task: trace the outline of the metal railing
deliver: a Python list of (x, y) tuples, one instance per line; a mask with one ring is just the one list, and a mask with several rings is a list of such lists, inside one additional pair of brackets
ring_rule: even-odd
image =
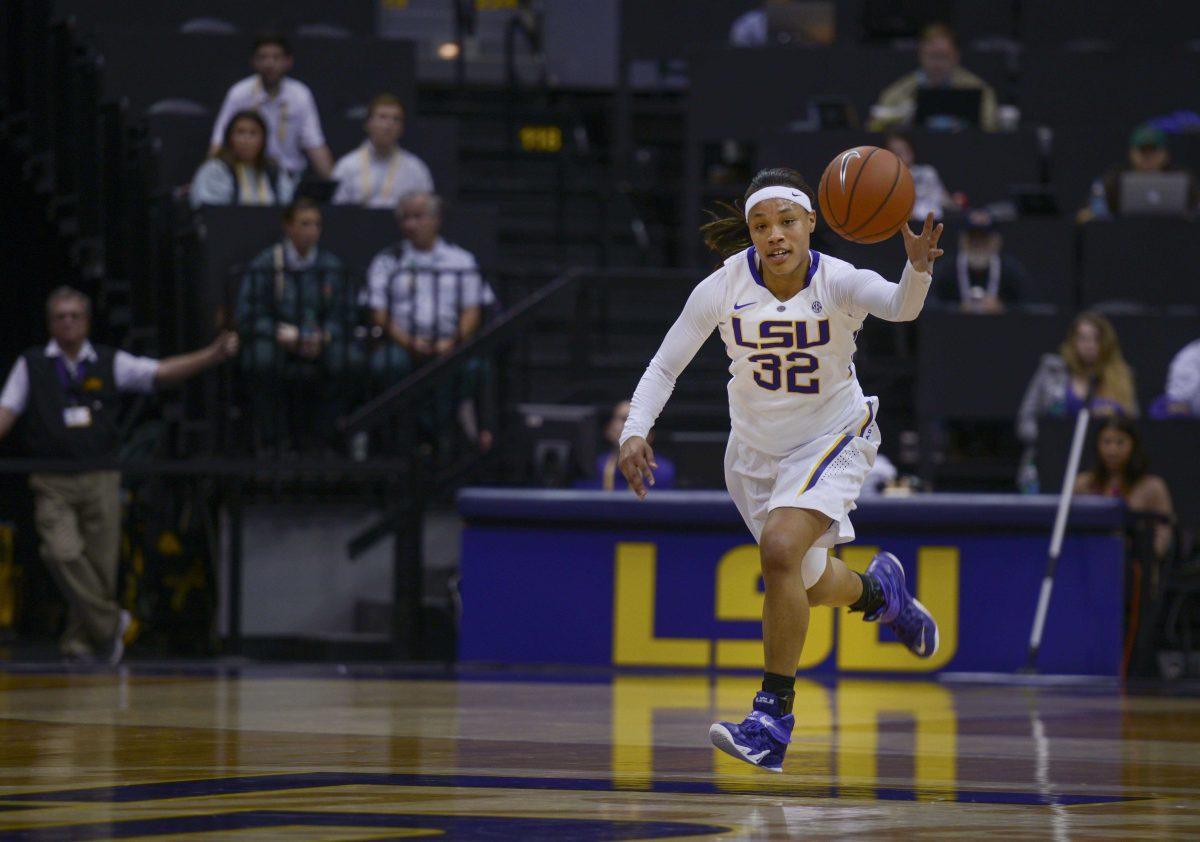
[(415, 438), (404, 438), (398, 428), (357, 431), (348, 437), (338, 430), (337, 419), (417, 370), (453, 353), (500, 308), (494, 292), (478, 269), (432, 269), (395, 266), (365, 280), (318, 253), (317, 265), (295, 270), (286, 268), (281, 246), (263, 253), (269, 258), (232, 270), (227, 287), (225, 321), (241, 335), (242, 349), (225, 402), (242, 407), (245, 425), (231, 424), (222, 438), (225, 453), (248, 450), (258, 457), (336, 452), (362, 462), (370, 453), (398, 453), (422, 438), (444, 450), (479, 443), (487, 431), (482, 414), (488, 406), (487, 364), (474, 357), (456, 369), (456, 377), (419, 420)]

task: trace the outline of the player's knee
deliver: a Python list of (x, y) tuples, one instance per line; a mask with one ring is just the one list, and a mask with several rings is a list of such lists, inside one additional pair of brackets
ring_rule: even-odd
[(760, 544), (761, 564), (764, 577), (789, 575), (799, 571), (807, 548), (793, 536), (779, 533), (764, 534)]

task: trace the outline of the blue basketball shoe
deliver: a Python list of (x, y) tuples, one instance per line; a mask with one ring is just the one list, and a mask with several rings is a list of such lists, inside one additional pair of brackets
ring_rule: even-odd
[(761, 690), (755, 697), (752, 712), (739, 724), (721, 721), (713, 724), (709, 732), (710, 739), (715, 747), (736, 758), (769, 771), (781, 772), (783, 761), (794, 725), (793, 714), (782, 715), (782, 706), (776, 695)]
[(880, 608), (864, 617), (865, 621), (879, 621), (889, 628), (904, 645), (918, 657), (929, 658), (937, 652), (939, 644), (938, 626), (930, 612), (914, 597), (907, 592), (904, 571), (898, 559), (890, 553), (882, 552), (874, 556), (865, 573), (876, 578), (883, 592), (884, 602)]

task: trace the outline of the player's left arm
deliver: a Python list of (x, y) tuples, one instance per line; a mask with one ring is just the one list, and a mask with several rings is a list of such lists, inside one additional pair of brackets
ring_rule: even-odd
[(909, 262), (918, 273), (931, 274), (935, 259), (945, 253), (937, 246), (944, 228), (940, 222), (935, 225), (933, 213), (929, 212), (925, 220), (920, 234), (914, 234), (907, 223), (900, 228)]
[(908, 258), (899, 284), (889, 282), (876, 273), (868, 270), (859, 270), (842, 274), (831, 279), (835, 301), (847, 312), (859, 317), (866, 313), (892, 322), (911, 321), (921, 312), (931, 284), (934, 261), (944, 252), (937, 245), (944, 227), (939, 223), (935, 225), (930, 212), (920, 234), (911, 233), (907, 225), (901, 226)]

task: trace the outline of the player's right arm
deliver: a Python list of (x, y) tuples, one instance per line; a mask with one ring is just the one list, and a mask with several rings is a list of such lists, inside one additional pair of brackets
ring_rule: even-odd
[(631, 489), (641, 499), (647, 495), (647, 484), (654, 485), (653, 468), (657, 467), (647, 437), (673, 391), (677, 379), (718, 324), (725, 306), (726, 279), (725, 270), (721, 268), (703, 281), (693, 290), (679, 317), (668, 331), (663, 342), (642, 376), (631, 400), (630, 412), (620, 439), (619, 467)]

